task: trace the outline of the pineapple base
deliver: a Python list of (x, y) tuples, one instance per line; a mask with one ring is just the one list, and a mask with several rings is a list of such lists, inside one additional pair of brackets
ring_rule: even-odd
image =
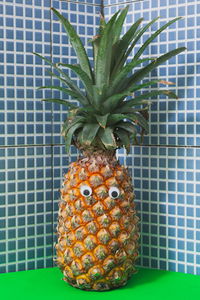
[(131, 269), (127, 270), (126, 268), (122, 267), (117, 267), (112, 270), (111, 274), (109, 274), (107, 278), (98, 280), (92, 282), (90, 277), (89, 274), (83, 275), (75, 281), (74, 282), (74, 283), (70, 281), (65, 277), (62, 279), (72, 286), (76, 288), (88, 291), (106, 291), (116, 289), (122, 287), (126, 285), (133, 274), (137, 273), (137, 270), (132, 266), (131, 265)]
[[(136, 214), (133, 189), (130, 177), (125, 167), (121, 166), (114, 155), (98, 152), (79, 159), (77, 162), (71, 164), (68, 173), (63, 176), (65, 177), (61, 191), (61, 200), (59, 204), (58, 224), (57, 228), (58, 240), (56, 245), (57, 257), (57, 264), (63, 273), (65, 281), (77, 288), (85, 290), (103, 291), (117, 288), (125, 285), (130, 277), (136, 272), (135, 265), (135, 261), (138, 256), (138, 243), (139, 235), (137, 226), (139, 219)], [(91, 195), (87, 196), (82, 195), (80, 187), (85, 186), (89, 187), (91, 191)], [(118, 190), (119, 193), (115, 199), (110, 192), (113, 188)]]

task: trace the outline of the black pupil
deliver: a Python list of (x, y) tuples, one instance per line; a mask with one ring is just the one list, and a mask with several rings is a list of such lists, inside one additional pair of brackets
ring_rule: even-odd
[(91, 192), (87, 189), (86, 188), (83, 192), (85, 196), (88, 196), (90, 193)]
[(118, 192), (117, 191), (113, 191), (111, 194), (113, 198), (119, 197), (118, 196)]

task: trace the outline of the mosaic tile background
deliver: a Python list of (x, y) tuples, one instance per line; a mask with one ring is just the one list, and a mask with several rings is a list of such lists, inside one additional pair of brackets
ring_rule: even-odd
[(94, 34), (94, 30), (98, 22), (100, 6), (100, 0), (72, 1), (28, 0), (6, 0), (0, 2), (0, 273), (29, 269), (49, 267), (53, 265), (53, 244), (55, 227), (53, 223), (53, 214), (56, 220), (58, 192), (63, 171), (68, 165), (69, 159), (63, 152), (62, 159), (59, 151), (63, 147), (55, 145), (64, 143), (59, 136), (61, 122), (66, 116), (66, 112), (59, 106), (39, 102), (42, 97), (51, 98), (51, 91), (40, 91), (35, 88), (43, 85), (49, 85), (52, 80), (46, 71), (49, 67), (31, 53), (34, 51), (50, 58), (53, 54), (54, 60), (73, 62), (75, 58), (74, 54), (62, 29), (59, 22), (50, 12), (50, 7), (55, 7), (71, 20), (86, 46), (89, 52), (91, 47), (86, 43)]
[[(5, 0), (0, 2), (0, 272), (7, 272), (52, 266), (54, 234), (57, 215), (57, 201), (63, 173), (67, 171), (68, 163), (77, 159), (77, 150), (72, 147), (70, 156), (66, 156), (60, 132), (61, 123), (66, 117), (66, 111), (60, 106), (40, 102), (41, 97), (51, 97), (51, 92), (37, 91), (36, 88), (44, 84), (49, 84), (52, 80), (46, 72), (47, 66), (40, 59), (33, 56), (32, 50), (48, 57), (53, 56), (53, 60), (74, 63), (76, 59), (65, 34), (58, 21), (50, 14), (49, 9), (52, 5), (67, 16), (76, 28), (90, 53), (91, 49), (87, 41), (94, 33), (99, 20), (100, 0), (67, 1), (33, 0)], [(138, 264), (142, 266), (196, 274), (200, 274), (200, 121), (200, 30), (200, 4), (198, 0), (144, 0), (138, 1), (106, 0), (104, 10), (107, 18), (119, 8), (129, 3), (130, 7), (125, 30), (135, 21), (143, 15), (145, 23), (159, 15), (160, 19), (151, 29), (144, 38), (170, 19), (180, 15), (184, 18), (168, 29), (154, 42), (144, 54), (156, 56), (178, 46), (186, 46), (188, 50), (151, 73), (151, 79), (159, 77), (177, 83), (172, 89), (179, 95), (179, 100), (175, 102), (164, 98), (154, 102), (151, 108), (150, 119), (150, 135), (145, 138), (145, 145), (141, 147), (134, 147), (128, 156), (122, 150), (118, 154), (120, 161), (127, 165), (134, 181), (139, 215), (141, 219), (141, 256)], [(54, 96), (63, 97), (64, 95), (53, 92)]]
[[(140, 17), (144, 18), (143, 24), (160, 15), (159, 21), (151, 27), (141, 43), (153, 32), (169, 20), (178, 16), (184, 16), (181, 20), (171, 26), (154, 41), (145, 53), (145, 56), (158, 56), (165, 52), (177, 47), (186, 46), (188, 50), (158, 68), (156, 72), (151, 72), (150, 79), (163, 78), (176, 83), (175, 87), (170, 88), (179, 95), (179, 101), (161, 99), (152, 103), (150, 117), (150, 134), (145, 139), (145, 147), (134, 147), (133, 152), (127, 158), (127, 163), (133, 175), (137, 201), (141, 222), (141, 255), (139, 265), (149, 267), (196, 274), (200, 275), (200, 143), (200, 51), (200, 4), (198, 0), (147, 0), (135, 1), (109, 0), (104, 2), (105, 8), (105, 14), (107, 18), (117, 10), (129, 4), (129, 12), (126, 24), (126, 29)], [(124, 160), (123, 152), (119, 155)]]
[(52, 160), (51, 147), (47, 146), (39, 147), (29, 147), (15, 147), (6, 147), (0, 149), (1, 158), (0, 175), (1, 182), (0, 187), (1, 192), (0, 199), (0, 248), (1, 252), (0, 257), (0, 272), (18, 271), (26, 269), (40, 268), (47, 267), (52, 265)]

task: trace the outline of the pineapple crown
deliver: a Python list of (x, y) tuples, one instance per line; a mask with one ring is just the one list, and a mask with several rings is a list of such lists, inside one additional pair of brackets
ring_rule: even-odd
[[(159, 89), (158, 84), (163, 84), (168, 85), (173, 83), (162, 80), (144, 80), (147, 75), (152, 72), (155, 68), (186, 49), (184, 46), (170, 51), (156, 58), (140, 58), (151, 42), (163, 31), (169, 26), (180, 19), (180, 16), (174, 19), (165, 24), (156, 31), (145, 41), (143, 45), (134, 51), (133, 58), (129, 59), (129, 56), (135, 48), (139, 40), (142, 36), (158, 19), (157, 17), (140, 29), (140, 25), (143, 19), (141, 18), (134, 23), (123, 36), (121, 35), (124, 22), (128, 12), (128, 5), (125, 8), (116, 12), (107, 23), (101, 15), (98, 34), (90, 41), (93, 49), (93, 60), (92, 65), (80, 38), (69, 21), (54, 8), (52, 10), (62, 24), (76, 53), (79, 64), (65, 64), (61, 62), (56, 64), (36, 53), (33, 53), (41, 58), (54, 68), (55, 72), (49, 71), (50, 75), (60, 80), (63, 86), (43, 86), (39, 89), (54, 89), (71, 96), (72, 100), (66, 99), (43, 99), (41, 100), (57, 103), (64, 105), (68, 108), (68, 116), (62, 127), (62, 134), (65, 139), (66, 150), (69, 151), (70, 145), (74, 144), (80, 149), (92, 151), (99, 150), (113, 151), (118, 148), (124, 147), (129, 151), (130, 145), (139, 143), (137, 133), (140, 132), (141, 136), (148, 132), (148, 110), (151, 102), (147, 100), (162, 94), (177, 100), (177, 96), (171, 91), (167, 89)], [(84, 90), (78, 87), (65, 71), (65, 68), (72, 70), (79, 78), (84, 86)], [(140, 93), (144, 88), (157, 86), (156, 88), (145, 93)], [(73, 100), (78, 100), (78, 105), (74, 104)], [(141, 64), (142, 68), (138, 68)]]

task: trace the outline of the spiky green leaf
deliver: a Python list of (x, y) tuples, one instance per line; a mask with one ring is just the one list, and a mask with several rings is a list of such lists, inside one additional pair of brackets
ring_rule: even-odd
[(161, 81), (159, 80), (154, 80), (152, 81), (148, 81), (141, 84), (133, 85), (135, 86), (131, 87), (131, 92), (133, 93), (149, 86), (155, 85), (159, 83)]
[(158, 17), (155, 18), (151, 21), (148, 23), (142, 28), (138, 31), (134, 40), (128, 49), (128, 51), (127, 51), (125, 56), (124, 57), (123, 63), (124, 63), (137, 43), (144, 33), (147, 32), (147, 31), (149, 28), (150, 27), (160, 18)]
[(134, 113), (135, 112), (139, 112), (146, 111), (148, 110), (151, 103), (149, 100), (148, 105), (144, 106), (141, 108), (133, 108), (131, 107), (127, 108), (123, 108), (122, 106), (121, 113), (126, 114)]
[(84, 143), (84, 145), (90, 146), (93, 141), (95, 138), (100, 127), (100, 125), (96, 123), (88, 123), (84, 125), (82, 135), (82, 139)]
[[(72, 96), (73, 93), (74, 96), (72, 97), (76, 97), (76, 98), (83, 106), (87, 106), (89, 103), (89, 102), (85, 95), (83, 95), (83, 94), (80, 90), (76, 90), (72, 89), (73, 90), (68, 90), (70, 92), (68, 94)], [(61, 77), (48, 70), (47, 71), (51, 76), (56, 78), (65, 84), (66, 84), (65, 79), (61, 78)], [(56, 86), (53, 88), (61, 91), (61, 89), (63, 89), (67, 90), (68, 89), (61, 87)]]
[(82, 139), (82, 135), (83, 131), (81, 129), (77, 134), (77, 138), (78, 142), (80, 145), (84, 145), (84, 140)]
[(119, 10), (117, 13), (113, 15), (113, 16), (106, 25), (106, 26), (101, 37), (99, 45), (98, 50), (95, 66), (95, 74), (96, 84), (99, 89), (106, 85), (107, 86), (109, 85), (110, 73), (111, 59), (113, 40), (114, 28), (115, 21), (119, 12)]
[(93, 53), (94, 68), (94, 72), (96, 75), (96, 64), (98, 51), (101, 37), (100, 36), (96, 36), (94, 40), (92, 41)]
[(55, 77), (59, 80), (65, 84), (73, 90), (80, 94), (80, 95), (82, 94), (80, 90), (77, 85), (73, 82), (69, 76), (59, 68), (58, 69), (58, 65), (53, 63), (48, 59), (44, 57), (37, 53), (33, 52), (33, 54), (37, 56), (46, 62), (56, 70), (64, 77), (60, 77), (49, 70), (47, 71), (49, 72), (51, 76)]
[(127, 114), (126, 117), (131, 120), (135, 123), (139, 125), (148, 133), (149, 131), (149, 126), (147, 121), (141, 114), (137, 113), (133, 113), (131, 114)]
[(60, 63), (57, 65), (59, 65), (69, 68), (75, 72), (83, 83), (86, 89), (86, 91), (90, 99), (92, 99), (93, 95), (91, 94), (93, 93), (92, 88), (93, 82), (89, 77), (86, 72), (85, 72), (81, 69), (80, 65), (75, 65)]
[(112, 60), (111, 77), (113, 78), (120, 68), (119, 66), (123, 65), (122, 63), (121, 65), (122, 60), (124, 57), (127, 50), (130, 45), (131, 42), (135, 36), (136, 31), (141, 23), (143, 19), (142, 17), (141, 19), (137, 20), (124, 35), (121, 40), (120, 40), (113, 46), (112, 55)]
[(82, 124), (86, 122), (86, 118), (81, 116), (76, 116), (71, 122), (68, 117), (63, 124), (62, 128), (61, 135), (65, 137), (66, 135), (67, 137), (67, 134), (70, 128), (74, 126), (75, 124), (82, 123)]
[(106, 111), (104, 112), (107, 112), (115, 110), (115, 108), (117, 108), (116, 112), (121, 112), (121, 108), (120, 105), (122, 106), (127, 102), (123, 102), (124, 98), (128, 96), (133, 96), (132, 93), (141, 89), (145, 88), (145, 87), (153, 85), (160, 82), (160, 80), (156, 80), (152, 81), (148, 81), (148, 82), (137, 85), (135, 85), (129, 89), (128, 89), (121, 93), (117, 94), (115, 94), (107, 98), (103, 104), (102, 109)]
[(66, 152), (69, 152), (70, 146), (72, 142), (73, 135), (74, 135), (76, 131), (82, 127), (83, 127), (83, 124), (81, 123), (77, 123), (71, 127), (67, 133), (67, 135), (65, 137), (65, 144)]
[(119, 102), (124, 99), (124, 97), (128, 96), (129, 94), (131, 97), (131, 93), (129, 92), (127, 93), (125, 93), (115, 94), (106, 99), (107, 100), (103, 103), (102, 110), (106, 113), (111, 112), (113, 110), (117, 107)]
[(95, 114), (96, 119), (99, 124), (102, 128), (105, 128), (107, 123), (107, 121), (109, 114), (101, 115)]
[(137, 66), (143, 63), (144, 62), (151, 60), (155, 60), (151, 58), (147, 58), (145, 59), (137, 60), (133, 60), (121, 69), (121, 70), (114, 78), (111, 83), (109, 90), (109, 95), (111, 95), (116, 91), (120, 90), (123, 85), (124, 82), (127, 76), (130, 72), (131, 71)]
[(108, 117), (108, 121), (107, 122), (109, 126), (113, 125), (119, 122), (120, 121), (125, 119), (126, 117), (126, 115), (122, 114), (118, 113), (120, 114), (113, 114)]
[[(124, 101), (122, 105), (118, 108), (114, 110), (114, 113), (123, 113), (130, 112), (130, 110), (132, 107), (144, 105), (145, 104), (150, 105), (151, 103), (151, 101), (147, 100), (141, 100), (141, 99), (134, 101), (134, 102), (131, 107), (127, 106), (129, 107), (126, 107), (126, 104), (128, 101), (134, 100), (136, 99), (131, 98), (133, 99), (130, 99), (127, 101)], [(138, 110), (137, 108), (136, 110)]]
[(134, 125), (129, 121), (121, 121), (118, 123), (114, 125), (118, 128), (119, 128), (123, 129), (130, 133), (132, 135), (136, 135), (137, 133), (137, 131), (135, 125)]
[(94, 108), (100, 113), (101, 113), (102, 107), (102, 101), (104, 100), (104, 96), (105, 86), (99, 87), (97, 85), (93, 85), (92, 87), (93, 93), (93, 97), (91, 101)]
[(69, 89), (63, 88), (64, 87), (54, 86), (42, 86), (37, 89), (52, 89), (60, 91), (73, 97), (77, 99), (79, 99), (80, 95), (76, 93), (76, 92)]
[[(134, 33), (134, 39), (130, 46), (130, 41), (128, 44), (128, 49), (126, 49), (126, 51), (122, 56), (118, 63), (114, 68), (112, 75), (117, 73), (122, 67), (125, 63), (128, 58), (128, 57), (135, 46), (140, 38), (141, 38), (143, 34), (147, 31), (149, 27), (159, 19), (159, 17), (158, 17), (154, 19), (142, 28), (138, 30), (138, 31)], [(142, 19), (140, 19), (140, 21), (138, 25), (140, 24)], [(122, 39), (123, 41), (123, 38)]]
[(98, 135), (105, 148), (106, 149), (110, 150), (112, 149), (116, 149), (117, 147), (115, 139), (113, 132), (113, 129), (110, 127), (106, 127), (105, 129), (101, 128), (100, 127), (99, 134), (100, 135)]
[(141, 81), (145, 76), (157, 67), (171, 58), (176, 55), (186, 50), (186, 48), (185, 47), (182, 47), (175, 49), (161, 56), (154, 60), (154, 61), (143, 68), (134, 73), (131, 77), (127, 79), (126, 85), (126, 89), (127, 89), (130, 91), (132, 91), (132, 86), (134, 89), (134, 84), (137, 82)]
[(59, 104), (64, 105), (72, 109), (76, 109), (78, 107), (74, 105), (67, 100), (58, 99), (54, 98), (49, 98), (51, 99), (41, 99), (41, 101), (52, 102), (50, 103), (55, 103)]
[(106, 26), (106, 23), (105, 18), (100, 12), (100, 24), (98, 32), (101, 37)]
[(148, 132), (148, 123), (144, 118), (143, 116), (138, 113), (132, 113), (130, 114), (115, 114), (111, 115), (108, 119), (108, 124), (111, 125), (117, 124), (119, 121), (124, 120), (130, 120), (139, 125), (143, 128)]
[(141, 55), (150, 43), (163, 31), (172, 24), (176, 22), (177, 21), (183, 17), (178, 17), (174, 19), (165, 24), (150, 36), (140, 48), (137, 52), (134, 57), (135, 60), (138, 60)]
[(156, 91), (152, 91), (148, 93), (143, 94), (127, 101), (124, 103), (123, 108), (123, 109), (127, 109), (135, 105), (135, 103), (138, 103), (138, 101), (143, 100), (149, 98), (155, 97), (159, 95), (165, 95), (174, 99), (177, 99), (177, 95), (172, 92), (168, 90), (158, 90)]
[(130, 151), (130, 137), (128, 132), (120, 128), (117, 128), (119, 129), (115, 131), (115, 133), (118, 137), (120, 141), (119, 141), (121, 148), (123, 145), (126, 149), (127, 153), (131, 152)]
[(68, 20), (58, 12), (55, 8), (51, 8), (54, 13), (58, 18), (62, 24), (65, 30), (69, 37), (70, 41), (71, 44), (75, 51), (82, 69), (85, 71), (90, 78), (91, 80), (93, 77), (93, 76), (90, 64), (87, 53), (86, 52), (84, 47), (80, 38), (77, 34), (75, 30)]
[(115, 28), (113, 40), (113, 44), (114, 44), (119, 40), (121, 33), (124, 22), (128, 12), (129, 6), (127, 6), (123, 9), (122, 10), (115, 23)]
[(137, 30), (139, 26), (143, 20), (143, 18), (138, 19), (133, 25), (132, 23), (132, 25), (129, 29), (123, 36), (121, 40), (119, 45), (119, 49), (123, 51), (124, 53), (125, 51), (126, 50), (127, 50), (130, 45), (130, 44), (134, 38), (136, 34)]

